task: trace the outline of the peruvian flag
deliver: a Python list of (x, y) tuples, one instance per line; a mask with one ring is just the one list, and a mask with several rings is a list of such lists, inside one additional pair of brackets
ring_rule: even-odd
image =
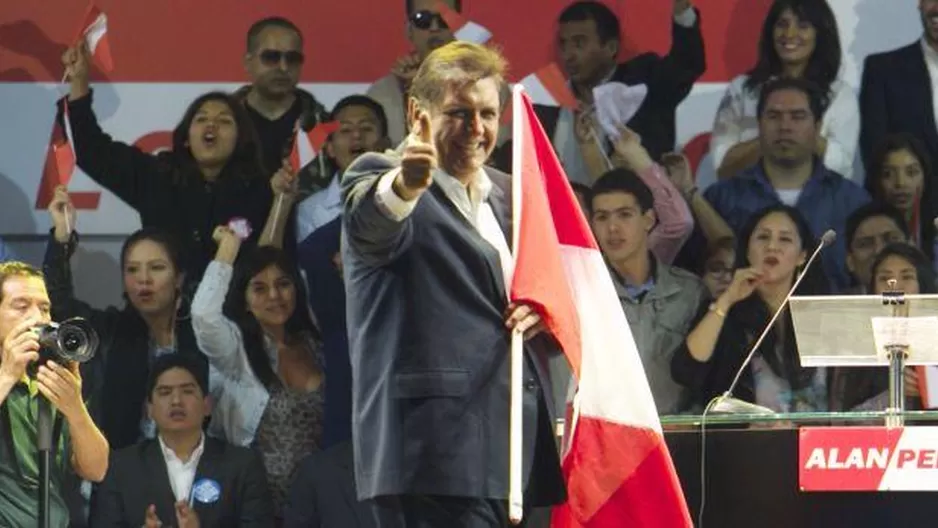
[(295, 135), (289, 159), (294, 170), (298, 170), (312, 162), (321, 151), (323, 147), (330, 135), (339, 129), (339, 123), (336, 121), (329, 121), (318, 124), (309, 131), (303, 130), (298, 121), (295, 127)]
[(513, 87), (513, 183), (516, 261), (511, 289), (511, 300), (527, 302), (538, 306), (546, 324), (563, 349), (578, 382), (563, 458), (563, 468), (568, 490), (568, 502), (553, 511), (552, 528), (585, 527), (675, 528), (693, 526), (660, 426), (656, 409), (631, 331), (617, 297), (605, 262), (548, 138), (534, 112), (531, 101), (520, 86)]
[[(62, 109), (61, 122), (58, 117), (54, 121), (42, 177), (36, 202), (36, 209), (46, 208), (51, 202), (56, 187), (60, 185), (68, 186), (76, 168), (76, 159), (67, 100), (62, 102)], [(73, 205), (76, 209), (93, 210), (97, 209), (100, 199), (100, 192), (94, 191), (85, 192), (69, 192)]]
[(558, 65), (552, 62), (523, 78), (520, 83), (530, 95), (531, 100), (535, 103), (550, 106), (556, 106), (575, 110), (578, 106), (578, 102)]
[[(558, 107), (575, 110), (579, 107), (579, 103), (569, 86), (559, 66), (555, 63), (551, 62), (525, 77), (518, 82), (525, 90), (533, 103), (548, 106)], [(514, 114), (513, 103), (510, 101), (502, 117), (502, 123), (510, 123)]]
[(444, 1), (438, 1), (435, 7), (438, 12), (452, 32), (456, 40), (472, 42), (478, 44), (483, 44), (492, 38), (492, 33), (486, 28), (477, 23), (468, 20), (459, 13), (451, 8)]
[(75, 41), (84, 38), (93, 60), (100, 70), (106, 73), (113, 71), (114, 66), (109, 41), (106, 14), (92, 3), (88, 7), (81, 27)]

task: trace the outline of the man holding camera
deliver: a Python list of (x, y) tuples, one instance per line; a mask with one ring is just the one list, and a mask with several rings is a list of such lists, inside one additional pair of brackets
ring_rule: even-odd
[(49, 518), (53, 527), (66, 527), (69, 523), (69, 515), (63, 496), (63, 484), (68, 462), (80, 478), (100, 483), (107, 471), (109, 450), (108, 443), (91, 419), (82, 398), (81, 379), (77, 364), (63, 365), (50, 360), (32, 370), (36, 375), (27, 375), (27, 368), (40, 360), (40, 345), (35, 327), (51, 322), (49, 298), (42, 275), (38, 269), (21, 262), (0, 263), (0, 368), (0, 489), (0, 526), (24, 527), (37, 526), (39, 494), (38, 437), (38, 409), (40, 397), (46, 398), (55, 410), (53, 433), (53, 450), (50, 474)]

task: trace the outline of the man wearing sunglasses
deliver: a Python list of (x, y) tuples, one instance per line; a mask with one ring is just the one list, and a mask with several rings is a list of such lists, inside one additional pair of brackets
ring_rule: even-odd
[[(305, 57), (303, 51), (303, 38), (299, 29), (291, 21), (278, 17), (271, 17), (255, 22), (247, 32), (247, 50), (242, 60), (252, 83), (236, 91), (236, 96), (245, 104), (260, 141), (265, 168), (271, 175), (281, 167), (292, 146), (295, 126), (298, 120), (304, 130), (310, 130), (317, 124), (327, 119), (327, 111), (312, 94), (297, 87)], [(305, 168), (294, 168), (304, 172), (312, 170), (316, 178), (321, 173), (318, 161)], [(331, 176), (332, 171), (327, 169), (324, 174)], [(302, 172), (299, 177), (303, 181), (305, 176)]]
[[(433, 50), (453, 40), (452, 30), (446, 24), (437, 10), (436, 5), (439, 0), (404, 0), (407, 17), (406, 30), (407, 37), (413, 48), (408, 54), (399, 59), (389, 74), (375, 82), (367, 91), (367, 95), (381, 104), (388, 118), (388, 136), (393, 145), (399, 144), (407, 133), (405, 122), (406, 94), (411, 81), (424, 58)], [(443, 0), (457, 11), (461, 10), (461, 0)]]

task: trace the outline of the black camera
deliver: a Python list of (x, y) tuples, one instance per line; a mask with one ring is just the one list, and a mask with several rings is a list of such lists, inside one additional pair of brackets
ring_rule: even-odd
[(99, 338), (97, 333), (88, 321), (82, 318), (76, 317), (60, 323), (54, 322), (32, 328), (38, 338), (40, 346), (39, 359), (33, 366), (31, 376), (39, 366), (51, 360), (64, 366), (69, 362), (84, 363), (93, 358), (99, 345)]

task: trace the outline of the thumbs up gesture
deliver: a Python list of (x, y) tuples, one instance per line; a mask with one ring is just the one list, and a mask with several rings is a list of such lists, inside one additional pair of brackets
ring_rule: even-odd
[(434, 145), (429, 115), (425, 112), (420, 114), (418, 121), (413, 129), (407, 145), (404, 150), (401, 162), (401, 171), (395, 181), (393, 186), (395, 193), (403, 199), (408, 201), (418, 198), (432, 183), (432, 171), (438, 166), (437, 151)]

